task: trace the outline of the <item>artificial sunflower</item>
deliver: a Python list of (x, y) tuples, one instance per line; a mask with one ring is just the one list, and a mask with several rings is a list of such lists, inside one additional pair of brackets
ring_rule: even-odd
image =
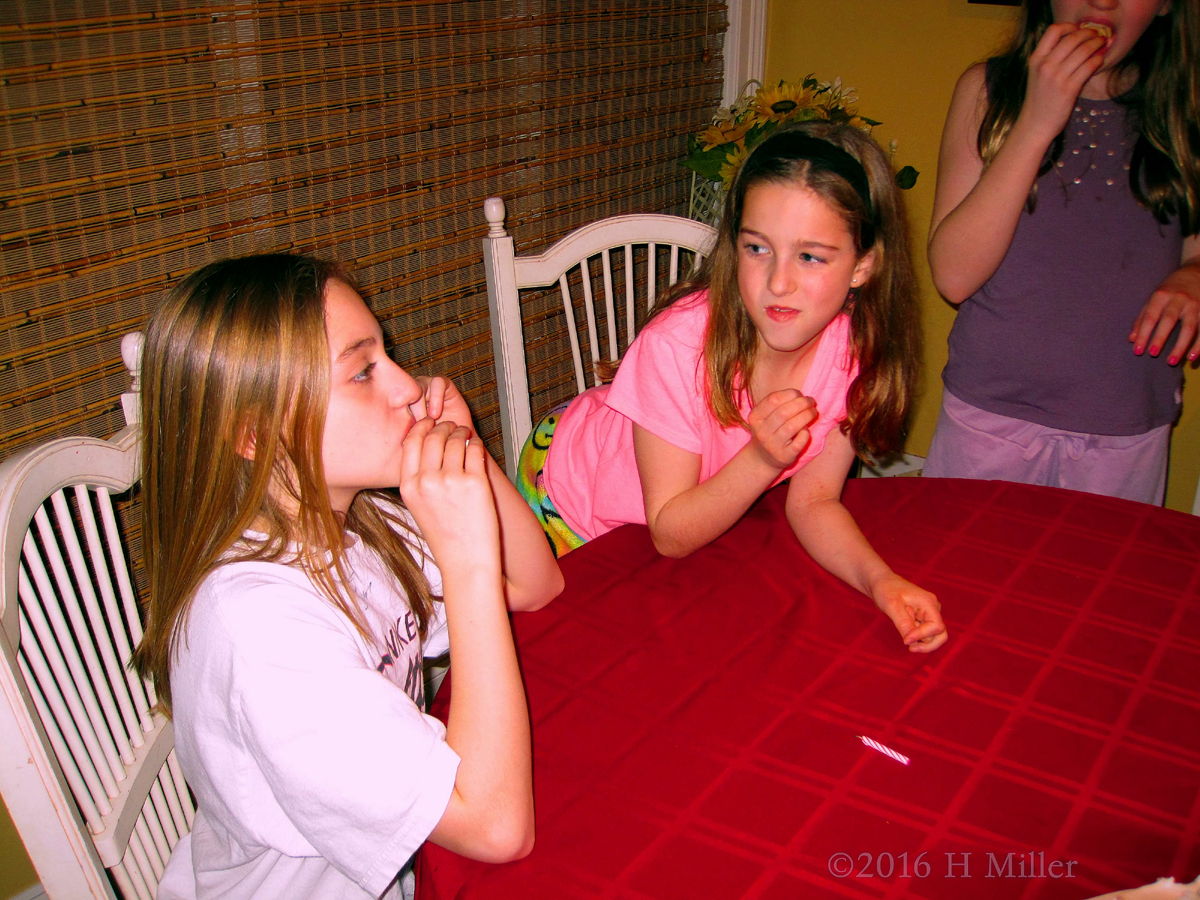
[(695, 136), (696, 141), (706, 150), (742, 140), (752, 126), (752, 122), (738, 122), (730, 118), (709, 125), (706, 129)]
[(720, 167), (719, 176), (724, 187), (728, 189), (737, 173), (748, 156), (749, 152), (744, 141), (738, 141), (727, 154), (725, 161)]
[[(737, 102), (719, 110), (704, 129), (688, 137), (688, 153), (682, 163), (711, 185), (700, 194), (708, 198), (700, 205), (708, 209), (712, 197), (718, 197), (722, 188), (729, 185), (751, 150), (763, 139), (782, 124), (817, 119), (850, 124), (868, 133), (880, 123), (859, 114), (856, 104), (858, 98), (853, 88), (844, 87), (839, 79), (829, 82), (820, 82), (810, 75), (797, 82), (782, 81), (766, 87), (755, 81), (748, 82)], [(897, 183), (904, 188), (912, 187), (918, 173), (910, 166), (905, 166), (897, 175)], [(699, 217), (705, 220), (713, 215), (711, 211)], [(693, 186), (693, 204), (697, 191)]]
[(751, 109), (757, 124), (761, 125), (770, 122), (778, 123), (790, 120), (801, 110), (813, 107), (814, 93), (812, 87), (808, 86), (807, 81), (799, 84), (781, 80), (776, 86), (760, 86), (753, 99)]

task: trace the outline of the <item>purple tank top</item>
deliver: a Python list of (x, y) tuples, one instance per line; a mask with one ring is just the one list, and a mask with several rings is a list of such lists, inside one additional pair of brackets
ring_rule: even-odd
[(1035, 212), (1023, 212), (1009, 249), (997, 271), (979, 291), (961, 305), (949, 339), (949, 361), (942, 375), (947, 389), (958, 398), (983, 410), (1061, 430), (1108, 435), (1137, 435), (1176, 420), (1181, 397), (1182, 369), (1166, 365), (1174, 335), (1157, 358), (1135, 355), (1128, 336), (1136, 316), (1160, 281), (1181, 264), (1182, 236), (1177, 219), (1164, 226), (1134, 199), (1129, 184), (1129, 167), (1135, 136), (1128, 128), (1125, 108), (1116, 102), (1079, 100), (1066, 130), (1064, 151), (1058, 163), (1039, 180)]

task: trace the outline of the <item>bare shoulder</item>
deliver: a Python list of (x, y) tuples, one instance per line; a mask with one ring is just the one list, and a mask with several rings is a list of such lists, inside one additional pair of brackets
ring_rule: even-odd
[(981, 62), (968, 67), (957, 81), (951, 103), (948, 121), (956, 121), (968, 130), (977, 131), (987, 107), (986, 71), (986, 63)]
[(974, 96), (981, 95), (985, 87), (987, 62), (977, 62), (967, 68), (959, 78), (955, 90)]
[(954, 176), (964, 170), (968, 171), (970, 184), (977, 180), (982, 164), (978, 154), (977, 141), (979, 130), (987, 109), (986, 63), (978, 63), (968, 68), (958, 79), (948, 112), (943, 134), (939, 165), (939, 180), (945, 175), (948, 167)]

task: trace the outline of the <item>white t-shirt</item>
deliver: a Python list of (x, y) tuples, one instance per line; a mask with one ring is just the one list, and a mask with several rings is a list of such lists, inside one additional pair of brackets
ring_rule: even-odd
[[(422, 649), (414, 617), (398, 584), (377, 556), (356, 539), (347, 552), (348, 574), (371, 635), (369, 641), (323, 597), (300, 568), (277, 563), (237, 562), (221, 566), (203, 582), (195, 597), (171, 672), (176, 751), (199, 808), (191, 834), (177, 846), (159, 887), (158, 900), (221, 898), (225, 900), (336, 900), (401, 895), (397, 876), (442, 817), (454, 785), (459, 757), (446, 743), (444, 725), (423, 713)], [(443, 605), (435, 602), (423, 655), (436, 656), (448, 648)], [(423, 543), (416, 553), (436, 595), (441, 593), (441, 576)]]

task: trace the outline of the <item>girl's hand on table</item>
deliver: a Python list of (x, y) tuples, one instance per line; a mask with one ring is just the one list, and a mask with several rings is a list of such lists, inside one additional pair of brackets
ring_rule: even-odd
[(815, 401), (791, 388), (770, 393), (753, 407), (748, 418), (752, 444), (761, 460), (778, 469), (785, 469), (792, 465), (806, 449), (811, 440), (808, 428), (818, 417)]
[(928, 653), (938, 648), (948, 640), (948, 633), (940, 613), (941, 606), (935, 595), (895, 574), (891, 573), (880, 580), (871, 593), (879, 609), (891, 619), (911, 652)]
[(1200, 260), (1193, 260), (1177, 269), (1163, 281), (1150, 297), (1134, 324), (1129, 339), (1134, 345), (1134, 353), (1140, 355), (1148, 350), (1151, 356), (1159, 356), (1177, 322), (1181, 330), (1168, 358), (1169, 365), (1175, 365), (1185, 358), (1193, 362), (1200, 358)]

